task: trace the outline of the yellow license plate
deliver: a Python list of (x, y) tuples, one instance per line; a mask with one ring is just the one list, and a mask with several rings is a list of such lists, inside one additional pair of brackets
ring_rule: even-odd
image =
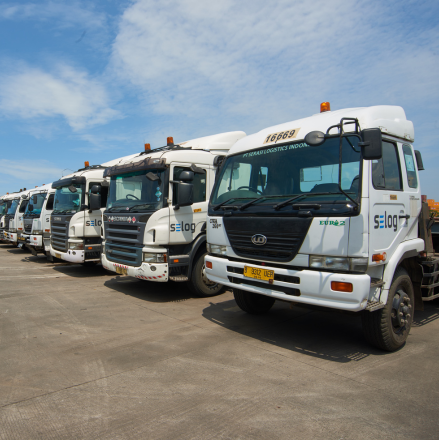
[(116, 265), (116, 273), (122, 275), (127, 275), (127, 270), (126, 268), (118, 267)]
[(59, 259), (61, 259), (61, 254), (57, 253), (55, 253), (55, 257)]
[(21, 237), (18, 237), (18, 240), (25, 241), (25, 238)]
[(274, 271), (272, 270), (263, 269), (249, 266), (244, 266), (244, 273), (243, 271), (244, 276), (255, 279), (268, 281), (270, 280), (274, 280)]

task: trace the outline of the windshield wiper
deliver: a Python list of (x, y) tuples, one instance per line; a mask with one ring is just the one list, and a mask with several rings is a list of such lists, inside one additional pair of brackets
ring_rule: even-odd
[(258, 198), (256, 198), (242, 205), (237, 209), (242, 210), (251, 205), (263, 199), (267, 198), (266, 196), (262, 196)]
[(220, 207), (224, 205), (230, 201), (235, 200), (235, 198), (231, 198), (229, 199), (228, 199), (213, 207), (212, 209), (215, 211), (219, 209)]
[(154, 204), (155, 203), (145, 203), (141, 204), (133, 205), (133, 206), (129, 208), (129, 212), (130, 211), (134, 208), (142, 206), (150, 206)]
[(301, 194), (293, 197), (275, 205), (274, 206), (273, 208), (276, 210), (278, 210), (283, 207), (287, 205), (293, 201), (301, 197), (305, 196), (305, 194)]
[(127, 207), (111, 207), (107, 209), (107, 212), (113, 212), (111, 211), (117, 212), (121, 212), (123, 209), (125, 212), (126, 208)]

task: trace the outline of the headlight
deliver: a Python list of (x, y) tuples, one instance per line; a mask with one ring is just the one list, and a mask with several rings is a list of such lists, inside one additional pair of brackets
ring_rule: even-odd
[(149, 263), (166, 263), (167, 261), (167, 254), (161, 253), (160, 254), (154, 253), (143, 253), (143, 261)]
[(9, 231), (11, 233), (16, 233), (17, 231), (18, 230), (14, 228), (10, 228)]
[(208, 254), (209, 253), (221, 255), (227, 256), (227, 246), (223, 245), (219, 245), (207, 243), (206, 246)]
[(69, 249), (79, 250), (83, 250), (84, 248), (84, 243), (82, 242), (75, 243), (73, 242), (74, 243), (69, 243)]
[(32, 233), (33, 234), (41, 235), (43, 232), (42, 230), (33, 230)]
[(323, 269), (336, 270), (348, 271), (361, 272), (366, 272), (368, 265), (368, 258), (352, 258), (342, 257), (320, 256), (315, 256), (311, 255), (309, 262), (310, 267)]

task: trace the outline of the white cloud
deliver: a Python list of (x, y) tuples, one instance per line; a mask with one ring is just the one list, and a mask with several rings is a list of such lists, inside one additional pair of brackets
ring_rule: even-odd
[[(22, 187), (29, 187), (29, 184), (34, 186), (37, 185), (47, 184), (56, 180), (62, 176), (62, 169), (58, 168), (50, 162), (43, 160), (14, 160), (0, 159), (0, 167), (2, 175), (12, 176), (19, 181), (18, 185)], [(16, 191), (12, 187), (11, 191)]]
[(105, 17), (102, 13), (98, 13), (91, 8), (88, 3), (84, 5), (79, 2), (72, 1), (66, 2), (41, 1), (37, 3), (32, 2), (21, 4), (7, 3), (0, 6), (0, 19), (11, 20), (30, 20), (28, 19), (50, 22), (51, 26), (62, 27), (69, 27), (75, 25), (81, 25), (84, 27), (97, 28), (102, 27), (105, 23)]
[(280, 122), (317, 111), (319, 103), (330, 98), (337, 101), (338, 107), (388, 103), (421, 102), (432, 93), (439, 98), (437, 88), (424, 87), (425, 83), (434, 86), (439, 63), (431, 46), (424, 43), (438, 41), (438, 25), (428, 27), (427, 21), (421, 27), (409, 26), (404, 8), (398, 4), (367, 1), (318, 0), (311, 2), (280, 0), (274, 3), (261, 0), (202, 2), (195, 0), (138, 0), (125, 10), (120, 22), (119, 32), (114, 42), (111, 65), (114, 75), (129, 82), (142, 92), (141, 98), (153, 112), (165, 114), (183, 114), (207, 119), (213, 115), (223, 118), (234, 114), (255, 119), (255, 129), (259, 121)]
[(0, 111), (6, 117), (18, 116), (25, 119), (41, 117), (52, 117), (63, 116), (75, 131), (99, 124), (104, 124), (116, 118), (120, 117), (119, 113), (111, 108), (107, 91), (100, 81), (92, 78), (85, 72), (64, 64), (60, 64), (51, 72), (46, 72), (39, 68), (22, 65), (13, 72), (0, 76)]

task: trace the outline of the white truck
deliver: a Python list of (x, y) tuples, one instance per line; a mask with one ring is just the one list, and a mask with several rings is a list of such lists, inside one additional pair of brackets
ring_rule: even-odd
[[(90, 166), (89, 162), (85, 162), (85, 167), (52, 183), (52, 187), (55, 191), (53, 209), (50, 221), (50, 247), (48, 259), (53, 261), (53, 257), (73, 263), (96, 263), (100, 261), (101, 243), (102, 210), (105, 206), (108, 190), (109, 179), (103, 177), (103, 173), (107, 166), (117, 163), (121, 158), (101, 165)], [(91, 191), (93, 187), (100, 195), (100, 206), (90, 206)]]
[(196, 296), (211, 296), (219, 294), (224, 286), (211, 282), (205, 277), (204, 266), (204, 256), (206, 252), (206, 219), (208, 200), (215, 178), (215, 173), (218, 164), (235, 142), (245, 136), (244, 132), (237, 131), (214, 135), (175, 144), (172, 138), (168, 138), (167, 146), (152, 150), (147, 149), (142, 153), (106, 170), (104, 175), (111, 178), (110, 188), (106, 209), (103, 216), (104, 234), (102, 265), (110, 271), (144, 280), (163, 282), (171, 281), (186, 282)]
[(423, 302), (437, 297), (439, 266), (431, 242), (427, 209), (422, 205), (418, 173), (423, 167), (420, 153), (413, 150), (414, 129), (401, 106), (382, 106), (326, 111), (328, 104), (324, 103), (320, 114), (265, 129), (239, 141), (232, 147), (220, 171), (210, 200), (207, 223), (208, 254), (205, 259), (207, 277), (213, 282), (232, 287), (237, 305), (244, 311), (254, 314), (265, 313), (279, 300), (361, 313), (365, 337), (372, 344), (386, 351), (396, 350), (405, 343), (412, 323), (415, 308), (423, 308)]
[(28, 202), (28, 197), (29, 191), (25, 189), (19, 191), (21, 192), (12, 194), (13, 197), (10, 199), (10, 203), (6, 214), (4, 220), (4, 227), (5, 225), (4, 234), (4, 240), (16, 246), (20, 246), (19, 245), (18, 237), (22, 234), (23, 228), (23, 215), (26, 209)]
[(24, 216), (24, 230), (21, 238), (24, 242), (26, 247), (35, 255), (42, 253), (50, 254), (50, 221), (53, 208), (55, 190), (50, 183), (34, 189), (29, 195), (29, 201)]

